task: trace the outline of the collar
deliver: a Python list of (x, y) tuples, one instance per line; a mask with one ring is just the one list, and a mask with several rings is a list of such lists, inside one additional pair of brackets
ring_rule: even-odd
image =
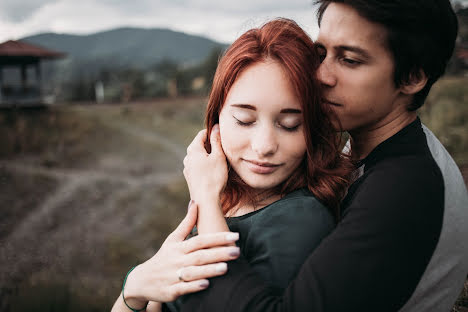
[(376, 163), (384, 159), (418, 153), (424, 149), (425, 137), (419, 117), (416, 118), (416, 119), (391, 137), (382, 142), (371, 151), (367, 157), (357, 162), (357, 166), (359, 167), (363, 165), (366, 171)]

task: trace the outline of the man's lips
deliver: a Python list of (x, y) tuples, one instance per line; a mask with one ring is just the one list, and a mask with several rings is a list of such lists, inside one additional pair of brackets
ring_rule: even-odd
[(255, 173), (262, 174), (268, 174), (274, 172), (277, 168), (281, 166), (281, 164), (276, 164), (267, 162), (263, 162), (252, 160), (244, 159), (244, 160), (247, 164), (248, 168)]
[(322, 99), (323, 103), (334, 106), (341, 106), (343, 105), (332, 101), (330, 101), (326, 99)]

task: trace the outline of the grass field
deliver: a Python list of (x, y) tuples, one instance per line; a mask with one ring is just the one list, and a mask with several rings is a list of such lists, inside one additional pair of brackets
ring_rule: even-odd
[(165, 237), (183, 217), (189, 197), (182, 174), (182, 162), (186, 147), (203, 123), (204, 98), (197, 98), (136, 103), (125, 105), (79, 105), (51, 107), (47, 109), (7, 110), (0, 112), (0, 189), (0, 201), (3, 207), (0, 211), (0, 243), (2, 247), (0, 258), (0, 285), (11, 285), (0, 290), (0, 311), (55, 311), (59, 306), (61, 311), (78, 311), (84, 308), (96, 311), (108, 311), (120, 290), (120, 277), (133, 265), (147, 259), (157, 250)]
[[(157, 250), (165, 237), (178, 223), (185, 213), (188, 195), (182, 173), (182, 162), (186, 147), (203, 124), (205, 98), (185, 98), (125, 104), (89, 105), (60, 105), (46, 109), (0, 110), (0, 200), (3, 204), (0, 213), (0, 243), (2, 250), (0, 257), (0, 285), (5, 285), (0, 290), (0, 311), (108, 311), (119, 292), (124, 274), (131, 266), (148, 258)], [(421, 113), (422, 120), (432, 129), (464, 169), (468, 163), (468, 78), (446, 78), (436, 85)], [(459, 305), (468, 306), (466, 289)]]

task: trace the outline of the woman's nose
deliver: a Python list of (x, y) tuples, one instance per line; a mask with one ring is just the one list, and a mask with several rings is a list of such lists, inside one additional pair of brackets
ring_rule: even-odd
[(277, 142), (275, 130), (273, 126), (260, 126), (251, 139), (251, 145), (252, 149), (259, 157), (263, 157), (273, 155), (277, 151), (278, 147), (278, 142)]

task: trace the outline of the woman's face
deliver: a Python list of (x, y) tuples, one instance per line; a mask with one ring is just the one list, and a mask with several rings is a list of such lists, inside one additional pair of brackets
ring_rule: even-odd
[(231, 88), (219, 116), (219, 123), (222, 147), (231, 166), (244, 182), (255, 189), (264, 190), (274, 187), (285, 181), (300, 164), (306, 152), (306, 145), (303, 130), (303, 115), (300, 103), (293, 90), (280, 64), (270, 60), (252, 65), (243, 71)]

